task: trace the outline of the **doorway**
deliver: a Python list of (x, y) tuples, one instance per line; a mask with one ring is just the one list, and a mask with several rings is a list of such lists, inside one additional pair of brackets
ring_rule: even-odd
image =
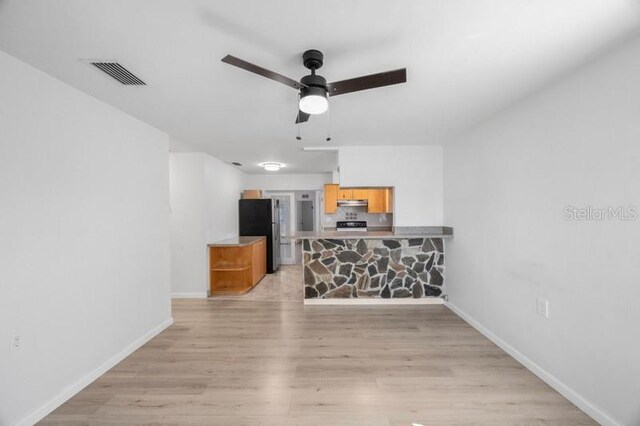
[(320, 191), (311, 191), (294, 190), (290, 191), (264, 191), (264, 197), (278, 199), (280, 203), (280, 227), (281, 237), (280, 242), (281, 264), (298, 264), (302, 258), (302, 250), (301, 241), (294, 238), (296, 232), (305, 231), (309, 232), (320, 229), (320, 218), (318, 208)]
[[(296, 207), (296, 232), (311, 232), (320, 229), (319, 204), (318, 197), (321, 191), (295, 191)], [(302, 258), (302, 240), (296, 240), (294, 247), (294, 254), (296, 263), (300, 262)]]
[(315, 220), (314, 211), (314, 200), (300, 200), (295, 203), (297, 203), (297, 207), (296, 211), (297, 215), (297, 232), (305, 232), (314, 231), (314, 224)]
[(281, 264), (296, 264), (295, 239), (292, 238), (295, 232), (295, 192), (265, 192), (265, 196), (279, 200), (280, 240), (280, 246)]

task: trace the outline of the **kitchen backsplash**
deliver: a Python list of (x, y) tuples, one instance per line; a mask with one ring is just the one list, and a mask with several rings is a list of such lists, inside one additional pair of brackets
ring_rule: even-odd
[(325, 214), (323, 226), (326, 228), (332, 228), (336, 227), (336, 221), (355, 220), (362, 221), (366, 221), (368, 227), (393, 227), (393, 214), (388, 213), (386, 214), (379, 214), (367, 213), (366, 207), (338, 207), (337, 214)]

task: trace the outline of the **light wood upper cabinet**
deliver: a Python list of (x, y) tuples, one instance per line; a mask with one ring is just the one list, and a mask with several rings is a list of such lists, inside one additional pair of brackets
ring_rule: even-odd
[(337, 211), (337, 204), (338, 200), (368, 200), (368, 204), (367, 213), (392, 213), (393, 207), (393, 189), (389, 188), (340, 188), (338, 184), (324, 184), (324, 210), (326, 214), (335, 214)]
[(368, 189), (368, 213), (393, 213), (393, 189), (389, 188), (377, 188), (373, 189)]
[(339, 185), (335, 184), (324, 184), (324, 211), (328, 214), (332, 214), (336, 213), (337, 209), (337, 204), (339, 189)]
[(368, 213), (386, 213), (386, 189), (369, 189), (367, 197), (368, 199), (368, 207), (367, 209)]
[(358, 188), (349, 188), (345, 189), (341, 187), (338, 192), (338, 199), (347, 200), (363, 200), (367, 199), (369, 191), (368, 189)]
[(349, 200), (353, 199), (353, 190), (351, 189), (344, 189), (340, 188), (338, 192), (338, 199), (345, 200)]
[(394, 189), (392, 188), (386, 188), (385, 191), (385, 213), (393, 213), (394, 201)]
[(359, 200), (363, 200), (367, 199), (369, 194), (369, 190), (367, 189), (352, 189), (352, 199)]

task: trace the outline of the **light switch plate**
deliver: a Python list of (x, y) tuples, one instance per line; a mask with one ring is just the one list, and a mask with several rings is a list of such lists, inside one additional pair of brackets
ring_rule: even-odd
[(539, 297), (537, 299), (537, 314), (541, 316), (548, 319), (549, 317), (549, 301), (546, 299)]
[(11, 350), (13, 351), (17, 351), (20, 349), (21, 345), (21, 336), (17, 335), (13, 335), (11, 341)]

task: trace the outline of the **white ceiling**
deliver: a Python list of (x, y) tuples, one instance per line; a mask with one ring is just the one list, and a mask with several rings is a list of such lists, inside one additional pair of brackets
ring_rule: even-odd
[[(335, 152), (302, 152), (301, 146), (396, 144), (438, 144), (528, 95), (623, 39), (639, 25), (640, 7), (637, 0), (422, 0), (418, 1), (358, 0), (354, 1), (248, 0), (220, 1), (191, 0), (0, 0), (0, 48), (32, 65), (167, 132), (176, 139), (174, 149), (190, 148), (206, 151), (227, 162), (240, 161), (248, 174), (262, 171), (255, 164), (266, 160), (286, 162), (285, 173), (328, 172), (335, 167)], [(303, 141), (296, 141), (297, 93), (293, 89), (220, 62), (221, 57), (229, 53), (297, 80), (308, 72), (300, 63), (303, 50), (317, 48), (325, 53), (325, 65), (318, 73), (333, 81), (404, 67), (408, 68), (408, 83), (330, 98), (330, 130), (333, 141), (325, 142), (329, 125), (325, 116), (312, 117), (310, 122), (300, 126)], [(148, 83), (148, 87), (125, 87), (83, 64), (79, 59), (116, 59)]]

